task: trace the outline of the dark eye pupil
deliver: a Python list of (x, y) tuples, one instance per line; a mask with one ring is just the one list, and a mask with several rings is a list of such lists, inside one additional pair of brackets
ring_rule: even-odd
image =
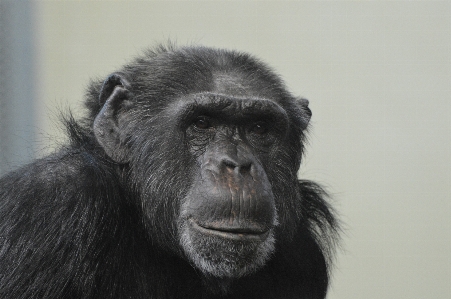
[(200, 119), (195, 120), (194, 124), (197, 128), (202, 129), (207, 129), (211, 127), (211, 125), (209, 121), (207, 119), (203, 118), (198, 118)]
[(252, 129), (252, 132), (256, 134), (262, 135), (267, 133), (268, 129), (269, 128), (265, 125), (267, 124), (255, 124)]

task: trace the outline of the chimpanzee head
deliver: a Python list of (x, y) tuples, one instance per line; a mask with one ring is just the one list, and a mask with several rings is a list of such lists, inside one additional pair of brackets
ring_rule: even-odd
[[(230, 51), (196, 47), (197, 48), (163, 49), (148, 53), (109, 77), (102, 83), (93, 84), (89, 102), (95, 137), (107, 157), (116, 163), (126, 192), (133, 204), (139, 206), (151, 240), (165, 250), (169, 250), (187, 260), (205, 274), (217, 277), (236, 278), (255, 272), (269, 260), (277, 245), (290, 239), (301, 220), (297, 174), (303, 149), (304, 133), (311, 115), (307, 101), (293, 97), (286, 89), (278, 77), (262, 63), (246, 54)], [(100, 100), (93, 101), (94, 96)]]

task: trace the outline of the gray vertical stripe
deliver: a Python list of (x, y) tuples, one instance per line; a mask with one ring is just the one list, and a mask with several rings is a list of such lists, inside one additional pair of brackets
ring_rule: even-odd
[(35, 46), (33, 40), (33, 1), (16, 1), (0, 0), (0, 175), (29, 161), (34, 157), (34, 147), (33, 143), (35, 131), (34, 122), (35, 118), (34, 103), (36, 93), (34, 79), (34, 52)]

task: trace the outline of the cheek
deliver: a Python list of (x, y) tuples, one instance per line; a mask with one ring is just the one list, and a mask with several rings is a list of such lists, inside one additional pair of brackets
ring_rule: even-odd
[(172, 251), (180, 251), (177, 237), (177, 221), (180, 216), (180, 208), (193, 182), (193, 176), (189, 165), (192, 165), (191, 158), (183, 152), (184, 148), (177, 144), (169, 146), (168, 141), (163, 141), (158, 144), (158, 140), (151, 140), (148, 142), (143, 142), (140, 151), (130, 165), (131, 176), (130, 181), (131, 191), (136, 199), (136, 205), (143, 207), (143, 218), (147, 229), (153, 241)]

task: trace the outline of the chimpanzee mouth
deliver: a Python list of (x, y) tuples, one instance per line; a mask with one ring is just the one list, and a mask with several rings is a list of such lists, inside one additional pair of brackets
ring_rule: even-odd
[(204, 234), (209, 235), (216, 236), (227, 239), (238, 240), (261, 241), (265, 240), (269, 236), (270, 229), (264, 229), (256, 226), (250, 227), (234, 227), (223, 225), (220, 226), (216, 225), (204, 224), (200, 224), (190, 217), (189, 222), (192, 228)]

